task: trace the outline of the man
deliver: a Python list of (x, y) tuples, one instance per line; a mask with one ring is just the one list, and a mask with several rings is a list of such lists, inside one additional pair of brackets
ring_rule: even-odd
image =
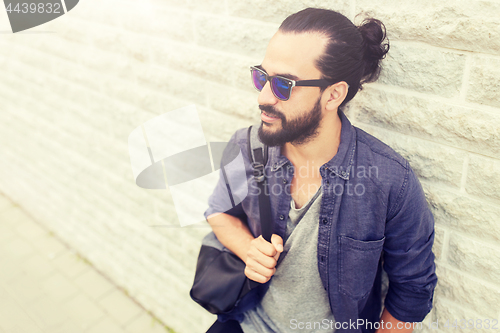
[[(209, 332), (286, 332), (290, 331), (325, 332), (339, 331), (364, 332), (412, 331), (413, 326), (404, 323), (421, 322), (432, 306), (433, 291), (437, 281), (432, 248), (434, 237), (434, 223), (421, 187), (408, 162), (386, 145), (351, 124), (342, 111), (345, 104), (354, 97), (362, 83), (374, 81), (379, 73), (381, 60), (388, 51), (383, 23), (374, 19), (365, 20), (358, 28), (341, 14), (329, 10), (308, 8), (287, 18), (270, 41), (262, 64), (251, 69), (253, 83), (259, 91), (258, 101), (261, 114), (260, 140), (270, 146), (266, 173), (269, 183), (274, 231), (270, 244), (261, 237), (257, 195), (250, 193), (236, 208), (226, 212), (222, 211), (224, 184), (222, 179), (210, 199), (207, 219), (220, 242), (245, 262), (247, 278), (266, 285), (266, 293), (252, 306), (240, 305), (241, 311), (219, 319), (233, 319), (225, 322), (216, 322)], [(247, 136), (245, 128), (236, 132), (230, 142), (240, 146), (244, 158), (248, 165)], [(384, 269), (390, 282), (382, 311), (381, 278)], [(254, 185), (250, 165), (246, 166), (249, 185)]]

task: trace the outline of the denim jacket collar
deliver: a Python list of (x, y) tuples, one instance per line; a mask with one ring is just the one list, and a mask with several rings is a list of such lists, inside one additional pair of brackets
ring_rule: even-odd
[[(323, 165), (334, 174), (343, 179), (348, 180), (350, 175), (350, 171), (353, 164), (356, 146), (355, 141), (355, 130), (343, 112), (339, 110), (338, 113), (342, 124), (340, 142), (337, 153), (331, 160)], [(268, 152), (269, 156), (268, 166), (270, 166), (273, 173), (286, 165), (292, 163), (285, 156), (281, 154), (281, 146), (270, 147)]]

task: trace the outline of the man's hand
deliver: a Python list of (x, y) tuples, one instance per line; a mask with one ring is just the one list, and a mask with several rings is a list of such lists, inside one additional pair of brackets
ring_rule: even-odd
[(250, 279), (262, 283), (269, 281), (276, 271), (275, 267), (280, 254), (283, 250), (283, 241), (281, 237), (275, 234), (273, 234), (271, 238), (271, 243), (268, 242), (261, 236), (252, 240), (246, 257), (246, 262), (245, 275)]

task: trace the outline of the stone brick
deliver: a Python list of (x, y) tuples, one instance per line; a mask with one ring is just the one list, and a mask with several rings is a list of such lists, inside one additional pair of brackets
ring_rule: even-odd
[(496, 242), (500, 242), (500, 225), (498, 222), (498, 216), (500, 216), (500, 207), (478, 200), (476, 200), (468, 196), (439, 189), (436, 187), (424, 184), (424, 189), (426, 193), (426, 197), (431, 207), (437, 225), (442, 225), (458, 231), (472, 235), (478, 238)]
[(448, 300), (468, 307), (482, 313), (485, 318), (491, 318), (497, 316), (497, 309), (490, 306), (495, 303), (497, 299), (500, 299), (500, 290), (487, 283), (466, 277), (461, 274), (461, 272), (438, 265), (436, 273), (438, 277), (438, 283), (435, 294), (436, 298), (444, 298)]
[(158, 93), (141, 87), (131, 82), (123, 82), (119, 85), (116, 84), (116, 79), (111, 77), (102, 77), (102, 93), (115, 99), (120, 100), (133, 106), (142, 109), (153, 111), (158, 110), (160, 107)]
[[(96, 13), (96, 17), (107, 13), (105, 12), (101, 12), (97, 13), (92, 9), (82, 14), (84, 19), (80, 19), (79, 15), (80, 11), (85, 12), (86, 4), (83, 6), (79, 3), (77, 10), (72, 10), (70, 16), (64, 17), (64, 21), (58, 19), (54, 21), (61, 25), (53, 28), (58, 34), (49, 34), (41, 39), (56, 39), (59, 43), (64, 44), (64, 41), (68, 41), (75, 42), (83, 46), (89, 44), (89, 42), (93, 33), (98, 33), (99, 25), (92, 22), (91, 19)], [(37, 42), (32, 40), (30, 44)], [(72, 52), (71, 50), (67, 50), (67, 52)], [(110, 17), (109, 12), (108, 13), (108, 17)], [(72, 51), (76, 53), (75, 50)]]
[(497, 284), (500, 283), (500, 250), (497, 248), (482, 242), (477, 241), (463, 236), (453, 232), (450, 236), (450, 242), (448, 252), (448, 262), (454, 267), (481, 279), (492, 282)]
[(152, 51), (154, 63), (177, 70), (183, 70), (208, 80), (229, 85), (234, 87), (251, 90), (249, 67), (256, 64), (258, 64), (263, 60), (260, 58), (251, 58), (239, 55), (232, 55), (223, 53), (219, 53), (208, 49), (184, 44), (172, 43), (152, 44)]
[(469, 82), (469, 86), (467, 92), (467, 100), (473, 102), (488, 105), (495, 107), (500, 107), (500, 89), (499, 85), (500, 69), (500, 58), (494, 57), (474, 56), (473, 58)]
[[(18, 95), (22, 95), (28, 98), (33, 95), (33, 86), (37, 87), (41, 83), (40, 76), (34, 75), (29, 70), (29, 66), (26, 66), (19, 62), (15, 60), (9, 62), (9, 66), (6, 67), (5, 72), (6, 74), (5, 85), (7, 89), (10, 89), (11, 94)], [(37, 69), (34, 69), (35, 74), (41, 72)]]
[(324, 1), (316, 0), (309, 0), (291, 1), (281, 0), (270, 2), (263, 0), (253, 1), (251, 6), (248, 2), (241, 0), (228, 1), (228, 9), (230, 15), (248, 18), (276, 23), (280, 23), (288, 16), (292, 14), (308, 7), (317, 7), (330, 9), (338, 11), (349, 17), (350, 15), (350, 2), (346, 0), (336, 0), (330, 1), (326, 5)]
[(138, 83), (142, 88), (146, 88), (163, 94), (168, 94), (180, 98), (191, 101), (197, 104), (206, 104), (207, 99), (207, 95), (206, 91), (209, 84), (206, 80), (201, 79), (193, 75), (188, 74), (184, 72), (177, 71), (163, 67), (151, 65), (145, 68), (143, 73), (138, 78)]
[(226, 2), (224, 1), (216, 1), (196, 0), (190, 0), (188, 6), (190, 11), (206, 13), (208, 12), (218, 14), (218, 15), (227, 13), (226, 12)]
[(278, 25), (272, 24), (264, 24), (257, 22), (250, 22), (239, 19), (214, 19), (208, 16), (198, 16), (195, 22), (195, 26), (197, 43), (204, 46), (228, 52), (264, 58), (265, 52), (269, 41), (278, 29)]
[(489, 113), (465, 107), (446, 104), (439, 101), (389, 92), (376, 88), (367, 86), (353, 101), (354, 106), (359, 110), (356, 119), (360, 122), (378, 126), (402, 133), (410, 134), (437, 142), (443, 143), (473, 152), (495, 157), (500, 155), (500, 114)]
[[(17, 45), (18, 54), (16, 61), (22, 64), (23, 67), (27, 66), (31, 68), (50, 70), (52, 65), (52, 61), (54, 57), (33, 47), (29, 47), (22, 45)], [(35, 80), (40, 80), (42, 75), (35, 75)], [(9, 65), (13, 62), (9, 61)]]
[(465, 329), (460, 328), (461, 323), (465, 328), (466, 326), (465, 322), (461, 322), (461, 320), (478, 319), (487, 319), (480, 312), (473, 309), (462, 306), (462, 302), (458, 303), (449, 301), (438, 297), (435, 298), (435, 319), (433, 319), (433, 323), (430, 332), (443, 333), (452, 331), (457, 332), (464, 333), (473, 331), (476, 332), (486, 333), (491, 330), (472, 329), (464, 328)]
[[(113, 124), (111, 132), (115, 139), (121, 142), (128, 142), (128, 135), (138, 126), (157, 115), (164, 109), (163, 104), (167, 97), (150, 91), (150, 93), (155, 94), (155, 98), (158, 103), (155, 109), (141, 109), (129, 104), (121, 104), (117, 109), (112, 112), (108, 113), (110, 119), (110, 123)], [(183, 102), (178, 104), (177, 108), (188, 105), (184, 100)], [(165, 111), (166, 112), (171, 111), (172, 109)]]
[(500, 161), (497, 159), (493, 159), (477, 155), (471, 155), (467, 175), (466, 189), (467, 193), (475, 195), (484, 196), (500, 201), (500, 189), (498, 185), (500, 184)]
[(453, 187), (460, 188), (460, 183), (462, 175), (462, 168), (466, 153), (462, 151), (412, 137), (394, 132), (386, 131), (380, 128), (363, 126), (363, 124), (359, 124), (361, 128), (373, 135), (388, 145), (410, 162), (411, 167), (416, 173), (419, 178), (434, 182), (441, 182)]
[(76, 107), (84, 108), (87, 104), (89, 99), (88, 94), (92, 89), (96, 90), (100, 89), (100, 83), (95, 82), (91, 83), (86, 86), (75, 84), (68, 84), (68, 81), (62, 77), (58, 77), (45, 73), (40, 75), (45, 78), (44, 86), (34, 87), (30, 88), (35, 92), (31, 95), (32, 99), (29, 102), (35, 105), (40, 105), (42, 101), (44, 109), (42, 114), (44, 118), (50, 116), (47, 120), (56, 123), (59, 118), (65, 119), (73, 112), (66, 109), (70, 108), (74, 109)]
[[(64, 78), (66, 85), (68, 81), (72, 83), (71, 89), (79, 87), (72, 86), (74, 85), (78, 85), (85, 88), (93, 90), (97, 90), (102, 89), (101, 82), (106, 81), (107, 77), (101, 73), (97, 73), (92, 71), (82, 70), (82, 66), (77, 63), (63, 59), (54, 59), (58, 63), (52, 66), (52, 71), (56, 76), (60, 78)], [(42, 77), (46, 75), (38, 75)]]
[(111, 27), (99, 26), (99, 28), (92, 40), (90, 46), (95, 47), (124, 56), (133, 58), (144, 63), (150, 61), (151, 45), (152, 44), (150, 39), (143, 35), (130, 33), (125, 30), (116, 29)]
[(98, 12), (93, 7), (86, 4), (78, 4), (78, 7), (75, 7), (76, 10), (72, 10), (70, 14), (74, 14), (74, 20), (85, 20), (87, 24), (92, 24), (97, 31), (99, 27), (107, 26), (115, 28), (121, 28), (124, 20), (126, 16), (122, 14), (125, 9), (133, 7), (130, 3), (126, 2), (122, 2), (120, 5), (116, 5), (113, 1), (109, 1), (101, 4)]
[(419, 45), (414, 45), (402, 43), (392, 43), (387, 58), (383, 62), (383, 69), (379, 80), (383, 83), (417, 91), (425, 93), (429, 93), (445, 97), (459, 97), (466, 58), (465, 55), (453, 53), (431, 48), (426, 48)]
[(260, 121), (260, 111), (257, 100), (258, 96), (258, 92), (255, 90), (252, 92), (243, 91), (223, 85), (216, 84), (207, 85), (208, 91), (209, 107), (215, 110), (223, 112), (230, 115), (237, 115), (255, 123)]
[[(52, 59), (64, 59), (71, 62), (77, 63), (77, 59), (79, 58), (79, 51), (86, 47), (79, 41), (69, 40), (65, 39), (61, 36), (55, 34), (44, 37), (33, 43), (34, 44), (27, 42), (26, 47), (33, 48), (39, 50), (47, 55), (52, 56)], [(55, 62), (54, 65), (58, 65)], [(42, 66), (41, 69), (45, 69)]]
[[(121, 6), (117, 8), (117, 13), (121, 18), (120, 23), (126, 29), (132, 32), (142, 34), (151, 37), (156, 37), (166, 39), (171, 39), (190, 42), (194, 39), (193, 28), (193, 15), (191, 11), (187, 11), (183, 9), (178, 9), (174, 7), (146, 6), (142, 3), (137, 2), (133, 5), (125, 6)], [(143, 22), (149, 22), (146, 24)]]
[(445, 231), (444, 229), (438, 226), (435, 226), (435, 235), (433, 247), (433, 252), (437, 261), (440, 261), (442, 257), (442, 253), (444, 245)]
[[(156, 230), (160, 233), (166, 235), (170, 235), (171, 227), (176, 226), (180, 226), (180, 223), (178, 219), (177, 214), (170, 192), (169, 188), (165, 189), (167, 190), (161, 192), (163, 200), (153, 199), (155, 207), (155, 219), (149, 224), (157, 226)], [(176, 244), (180, 241), (174, 237), (166, 236), (172, 239)]]
[[(117, 55), (113, 53), (90, 47), (86, 47), (81, 49), (81, 53), (78, 59), (79, 64), (89, 70), (92, 76), (97, 77), (103, 75), (111, 76), (124, 79), (135, 82), (137, 76), (141, 74), (145, 71), (145, 63), (134, 58), (133, 58), (122, 55)], [(96, 79), (94, 91), (98, 90), (100, 86), (98, 81)]]
[(356, 11), (366, 13), (382, 21), (386, 25), (389, 37), (393, 39), (420, 41), (443, 47), (470, 51), (500, 54), (500, 30), (496, 18), (500, 16), (500, 3), (492, 1), (482, 1), (448, 0), (437, 3), (431, 0), (405, 2), (404, 5), (396, 5), (393, 0), (384, 0), (375, 2), (368, 0), (357, 0), (356, 5)]
[[(183, 8), (187, 9), (191, 9), (191, 6), (199, 0), (152, 0), (147, 4), (149, 5), (153, 8), (175, 8), (179, 9)], [(135, 6), (137, 2), (134, 0), (123, 0), (123, 2), (128, 4), (128, 6)]]
[(250, 126), (253, 123), (247, 119), (233, 115), (230, 115), (214, 111), (207, 108), (198, 108), (199, 115), (205, 135), (208, 141), (228, 141), (237, 129)]
[(187, 106), (185, 105), (189, 105), (189, 101), (183, 100), (171, 95), (162, 95), (160, 99), (161, 108), (160, 111), (164, 113), (165, 112), (167, 112), (175, 110)]

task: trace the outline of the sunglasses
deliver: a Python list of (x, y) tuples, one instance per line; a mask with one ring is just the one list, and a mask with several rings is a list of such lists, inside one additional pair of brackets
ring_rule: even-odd
[(291, 94), (292, 89), (294, 86), (317, 87), (326, 87), (333, 84), (326, 80), (321, 79), (296, 81), (284, 77), (278, 76), (270, 76), (263, 70), (253, 66), (250, 67), (253, 85), (260, 92), (269, 80), (271, 89), (275, 97), (280, 100), (285, 101), (289, 99)]

